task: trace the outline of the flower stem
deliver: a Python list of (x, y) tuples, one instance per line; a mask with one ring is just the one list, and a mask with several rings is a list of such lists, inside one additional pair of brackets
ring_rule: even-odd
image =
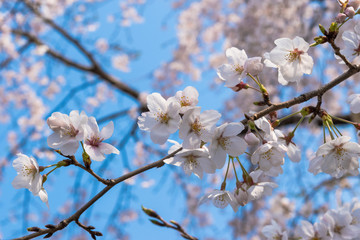
[(330, 115), (330, 117), (339, 121), (351, 124), (353, 125), (357, 123), (350, 121), (349, 121), (345, 119), (340, 118), (335, 116)]
[(341, 136), (342, 136), (341, 132), (339, 130), (334, 123), (333, 126), (337, 131), (340, 135)]
[(239, 181), (235, 167), (234, 161), (232, 156), (231, 159), (233, 167), (234, 173), (235, 173), (236, 181), (239, 182)]
[(325, 120), (325, 123), (330, 135), (332, 140), (336, 139), (335, 138), (329, 125), (329, 122)]
[(226, 172), (225, 175), (225, 177), (221, 185), (221, 190), (225, 190), (226, 185), (226, 181), (229, 169), (230, 163), (230, 157), (229, 159)]
[(252, 75), (248, 73), (247, 75), (260, 87), (261, 87), (261, 83), (258, 82)]
[(302, 116), (298, 123), (297, 124), (292, 132), (292, 134), (294, 134), (299, 125), (300, 125), (305, 117), (306, 116)]

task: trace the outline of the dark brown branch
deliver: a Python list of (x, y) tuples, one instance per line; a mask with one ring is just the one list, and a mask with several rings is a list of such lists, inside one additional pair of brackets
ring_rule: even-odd
[(52, 20), (44, 16), (28, 1), (27, 0), (23, 0), (24, 3), (30, 10), (32, 12), (38, 17), (44, 21), (45, 23), (49, 25), (61, 35), (65, 38), (70, 42), (84, 54), (92, 64), (93, 66), (97, 65), (97, 63), (90, 52), (85, 49), (80, 43), (80, 42), (70, 35), (69, 33), (59, 26)]
[[(316, 90), (308, 92), (292, 99), (291, 100), (280, 103), (274, 104), (271, 106), (262, 110), (251, 116), (250, 117), (251, 120), (255, 120), (260, 118), (270, 113), (284, 108), (288, 108), (297, 104), (299, 104), (305, 102), (310, 99), (323, 94), (332, 88), (341, 83), (350, 77), (354, 75), (360, 71), (360, 67), (356, 66), (351, 68), (347, 71), (336, 78), (327, 84), (323, 86)], [(248, 119), (245, 119), (241, 121), (245, 125)]]
[(164, 160), (174, 156), (178, 152), (182, 150), (182, 147), (172, 153), (157, 161), (142, 167), (134, 171), (128, 173), (116, 179), (110, 181), (111, 185), (106, 186), (105, 188), (96, 195), (88, 202), (84, 205), (76, 212), (73, 215), (57, 224), (58, 225), (53, 225), (53, 228), (37, 229), (37, 232), (18, 238), (13, 240), (21, 240), (32, 239), (39, 236), (47, 234), (52, 234), (67, 227), (70, 223), (74, 221), (79, 219), (83, 212), (84, 212), (113, 187), (119, 183), (134, 176), (153, 168), (157, 167), (158, 168), (164, 166)]
[(151, 209), (146, 208), (142, 206), (142, 210), (150, 217), (155, 218), (153, 219), (149, 219), (152, 223), (156, 225), (161, 227), (165, 227), (173, 229), (179, 232), (182, 237), (189, 240), (198, 240), (198, 238), (192, 236), (187, 233), (180, 224), (173, 220), (170, 220), (170, 223), (166, 222), (160, 215), (153, 210)]
[[(47, 50), (47, 54), (58, 60), (68, 66), (96, 75), (116, 88), (128, 95), (137, 100), (139, 100), (140, 93), (136, 90), (130, 87), (112, 76), (108, 74), (97, 64), (93, 66), (86, 66), (73, 61), (67, 58), (55, 51), (51, 49)], [(26, 38), (37, 45), (47, 45), (42, 42), (39, 38), (27, 32), (17, 29), (13, 29), (11, 33), (22, 36)], [(141, 106), (141, 109), (146, 109), (146, 106)]]

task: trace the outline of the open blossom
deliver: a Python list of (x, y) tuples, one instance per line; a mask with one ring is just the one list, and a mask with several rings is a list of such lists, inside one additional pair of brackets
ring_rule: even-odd
[(225, 190), (213, 190), (213, 191), (207, 194), (200, 199), (199, 204), (199, 205), (210, 200), (212, 200), (212, 202), (214, 205), (214, 206), (222, 209), (229, 205), (230, 204), (235, 213), (238, 209), (238, 204), (236, 199), (233, 194), (233, 193), (230, 192)]
[(244, 70), (245, 63), (248, 58), (246, 53), (244, 50), (240, 50), (237, 48), (233, 47), (226, 49), (226, 55), (228, 62), (227, 64), (223, 64), (217, 69), (217, 73), (220, 78), (225, 81), (225, 86), (228, 87), (233, 87), (240, 83), (241, 79), (245, 78), (246, 74)]
[(260, 170), (255, 170), (257, 171), (254, 171), (249, 174), (253, 181), (253, 184), (247, 188), (248, 198), (249, 201), (256, 200), (261, 198), (264, 196), (269, 196), (272, 194), (272, 190), (278, 186), (278, 185), (272, 182), (261, 182), (259, 179), (264, 172)]
[(358, 64), (360, 59), (359, 57), (360, 53), (360, 24), (358, 23), (354, 26), (354, 31), (345, 31), (342, 36), (342, 38), (344, 42), (345, 48), (340, 51), (346, 58), (349, 62), (354, 62), (352, 63)]
[(180, 104), (172, 99), (165, 100), (159, 93), (153, 93), (147, 96), (147, 105), (150, 111), (148, 112), (142, 113), (142, 115), (138, 117), (138, 125), (141, 130), (150, 131), (150, 136), (152, 141), (157, 144), (164, 144), (172, 133), (176, 132), (178, 130), (181, 118), (179, 114), (180, 108)]
[(356, 113), (354, 114), (360, 113), (360, 94), (353, 94), (349, 96), (347, 100), (350, 105), (350, 108), (351, 112)]
[(114, 125), (112, 121), (104, 127), (100, 132), (95, 117), (89, 117), (86, 127), (84, 142), (84, 147), (86, 152), (90, 157), (92, 159), (96, 161), (101, 161), (105, 159), (105, 154), (109, 154), (113, 153), (118, 155), (120, 151), (113, 146), (107, 143), (102, 142), (111, 137), (114, 130)]
[(328, 231), (327, 235), (330, 236), (330, 239), (345, 239), (353, 239), (359, 236), (359, 232), (356, 226), (352, 225), (351, 226), (352, 221), (352, 217), (350, 213), (350, 212), (343, 208), (335, 210), (333, 209), (325, 213), (322, 219), (322, 223), (326, 225)]
[[(177, 166), (181, 166), (186, 174), (189, 175), (193, 172), (197, 177), (202, 178), (204, 172), (209, 173), (214, 173), (216, 168), (214, 162), (210, 158), (209, 152), (205, 146), (204, 147), (195, 149), (184, 149), (177, 153), (174, 157), (164, 160), (164, 162), (168, 164), (172, 164)], [(174, 141), (170, 141), (176, 143), (169, 149), (169, 154), (175, 151), (175, 150), (179, 149), (180, 146), (181, 145)]]
[(309, 48), (309, 44), (302, 38), (297, 36), (293, 39), (286, 38), (282, 38), (275, 40), (276, 47), (269, 53), (264, 55), (266, 59), (264, 63), (269, 67), (274, 67), (278, 68), (278, 80), (282, 85), (286, 85), (290, 82), (299, 82), (303, 74), (311, 74), (314, 63), (312, 57), (307, 54)]
[(17, 172), (17, 176), (15, 178), (12, 183), (12, 186), (17, 189), (22, 188), (26, 188), (30, 190), (34, 195), (38, 195), (42, 187), (42, 175), (40, 174), (39, 167), (37, 162), (33, 157), (29, 157), (26, 155), (19, 153), (18, 153), (16, 158), (13, 162), (13, 166)]
[(329, 174), (334, 177), (338, 178), (342, 176), (347, 173), (352, 175), (356, 175), (360, 172), (358, 171), (359, 165), (358, 159), (360, 152), (360, 145), (354, 142), (350, 142), (350, 137), (346, 136), (342, 136), (321, 145), (316, 153), (316, 157), (310, 161), (309, 171), (315, 175), (320, 172), (324, 172)]
[(179, 137), (184, 140), (183, 145), (184, 148), (196, 148), (200, 147), (201, 141), (208, 142), (211, 140), (214, 130), (216, 122), (221, 118), (221, 114), (214, 110), (208, 110), (200, 113), (200, 107), (195, 107), (185, 112), (179, 131)]
[(177, 91), (174, 97), (171, 97), (180, 104), (180, 108), (181, 107), (179, 112), (182, 114), (186, 112), (189, 109), (196, 106), (198, 103), (198, 98), (199, 94), (197, 90), (193, 87), (192, 86), (188, 86), (182, 91)]
[(262, 230), (262, 232), (266, 238), (267, 239), (271, 240), (275, 239), (284, 240), (288, 240), (288, 236), (286, 231), (282, 231), (281, 227), (273, 220), (271, 220), (271, 225), (266, 225)]
[(326, 239), (327, 237), (327, 229), (326, 225), (321, 222), (318, 222), (313, 225), (310, 222), (302, 220), (300, 224), (296, 229), (296, 232), (297, 236), (302, 237), (300, 238), (306, 240), (321, 239)]
[(216, 168), (219, 169), (223, 167), (225, 163), (226, 159), (226, 154), (228, 154), (235, 157), (240, 155), (245, 152), (247, 147), (247, 143), (241, 137), (237, 136), (244, 128), (243, 123), (226, 123), (215, 129), (211, 142), (210, 149), (210, 154), (212, 158), (216, 165)]
[(251, 162), (254, 164), (258, 164), (260, 169), (260, 170), (264, 171), (266, 175), (275, 177), (279, 175), (282, 171), (281, 165), (285, 164), (284, 163), (284, 159), (285, 153), (288, 149), (282, 144), (277, 143), (279, 142), (274, 141), (270, 141), (262, 145), (252, 154), (251, 158)]
[(58, 149), (65, 155), (74, 155), (79, 147), (79, 142), (83, 140), (84, 136), (84, 127), (88, 120), (87, 115), (83, 112), (79, 113), (79, 112), (75, 110), (70, 112), (69, 116), (65, 114), (58, 112), (53, 113), (47, 120), (48, 125), (54, 132), (48, 137), (47, 142), (50, 148)]

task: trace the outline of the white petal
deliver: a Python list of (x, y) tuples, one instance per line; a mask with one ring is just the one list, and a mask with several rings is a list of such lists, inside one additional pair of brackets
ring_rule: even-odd
[(301, 55), (300, 58), (301, 71), (306, 74), (310, 74), (312, 73), (313, 65), (314, 65), (313, 58), (306, 53), (305, 53)]
[(233, 65), (238, 64), (241, 66), (243, 66), (247, 58), (248, 58), (246, 53), (244, 50), (240, 50), (234, 47), (233, 47), (226, 49), (226, 55), (229, 62), (229, 63)]
[(167, 110), (167, 103), (165, 99), (158, 93), (153, 93), (147, 96), (147, 105), (150, 112), (166, 112)]
[(104, 140), (110, 138), (112, 136), (114, 129), (114, 123), (112, 121), (107, 124), (107, 125), (103, 127), (100, 133), (100, 137), (104, 139)]
[(104, 154), (119, 154), (119, 150), (112, 145), (107, 143), (101, 142), (100, 144), (99, 142), (99, 147), (100, 151)]

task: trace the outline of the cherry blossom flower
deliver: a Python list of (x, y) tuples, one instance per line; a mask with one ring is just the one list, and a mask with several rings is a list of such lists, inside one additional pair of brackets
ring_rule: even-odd
[(327, 235), (329, 235), (331, 239), (339, 240), (346, 239), (354, 239), (354, 238), (359, 236), (358, 233), (359, 235), (358, 229), (353, 225), (351, 225), (352, 219), (352, 217), (349, 211), (348, 211), (343, 208), (336, 210), (333, 209), (326, 212), (322, 219), (322, 223), (323, 223), (327, 226), (328, 231)]
[(282, 171), (281, 165), (285, 164), (284, 163), (284, 157), (287, 150), (285, 146), (274, 141), (270, 141), (262, 145), (252, 154), (251, 158), (251, 162), (254, 164), (258, 164), (261, 171), (262, 170), (266, 174), (269, 176), (277, 177)]
[(234, 87), (241, 82), (240, 81), (240, 80), (246, 77), (246, 72), (245, 74), (244, 67), (245, 63), (248, 58), (246, 53), (244, 50), (240, 50), (237, 48), (233, 47), (226, 49), (226, 55), (228, 62), (228, 64), (224, 64), (220, 66), (217, 70), (217, 73), (220, 78), (221, 79), (225, 81), (225, 86), (228, 87)]
[(122, 55), (119, 55), (112, 57), (112, 66), (116, 69), (123, 72), (129, 72), (130, 70), (129, 65), (130, 61), (128, 55), (124, 54), (120, 54)]
[(47, 142), (50, 148), (59, 149), (65, 155), (74, 155), (79, 147), (79, 142), (83, 140), (84, 136), (84, 125), (87, 123), (88, 119), (87, 115), (83, 112), (79, 113), (77, 110), (71, 111), (69, 116), (58, 112), (53, 113), (47, 120), (47, 123), (54, 132), (48, 137)]
[(109, 154), (113, 153), (118, 155), (120, 151), (113, 146), (107, 143), (102, 142), (112, 136), (114, 129), (114, 125), (112, 121), (104, 127), (99, 132), (99, 128), (95, 118), (93, 117), (89, 117), (86, 127), (84, 142), (84, 148), (86, 152), (90, 157), (92, 159), (96, 161), (101, 161), (105, 159), (105, 154)]
[(310, 161), (309, 169), (308, 170), (315, 175), (320, 172), (324, 172), (329, 174), (334, 177), (338, 178), (342, 176), (347, 173), (354, 175), (359, 174), (359, 166), (358, 157), (360, 153), (360, 145), (354, 142), (350, 142), (350, 137), (346, 136), (342, 136), (321, 145), (316, 153), (316, 157)]
[(322, 222), (318, 222), (313, 225), (310, 222), (302, 220), (300, 223), (300, 225), (296, 228), (296, 232), (297, 236), (302, 237), (300, 238), (306, 240), (321, 239), (326, 239), (327, 231), (327, 227)]
[(236, 199), (233, 194), (233, 193), (230, 192), (225, 190), (213, 190), (213, 191), (207, 194), (200, 199), (199, 204), (199, 205), (211, 200), (215, 207), (221, 208), (222, 209), (229, 205), (229, 203), (235, 213), (236, 212), (238, 211), (238, 204)]
[[(359, 57), (360, 53), (360, 24), (358, 23), (354, 26), (354, 31), (346, 31), (342, 34), (342, 38), (344, 42), (345, 47), (339, 52), (344, 55), (349, 62), (354, 62), (352, 63), (358, 64), (360, 59)], [(345, 63), (342, 60), (341, 63)]]
[(273, 239), (286, 240), (288, 239), (288, 236), (286, 231), (282, 231), (280, 226), (273, 220), (271, 220), (271, 225), (266, 225), (262, 230), (262, 232), (266, 238), (266, 239), (273, 240)]
[(235, 157), (240, 155), (245, 152), (247, 147), (247, 143), (242, 138), (237, 136), (244, 128), (243, 123), (226, 123), (215, 129), (211, 142), (210, 148), (210, 153), (212, 160), (216, 163), (216, 168), (219, 169), (223, 167), (225, 163), (226, 159), (226, 154), (228, 154)]
[(302, 38), (297, 36), (293, 39), (286, 38), (282, 38), (275, 40), (276, 47), (268, 54), (263, 55), (266, 59), (264, 62), (266, 66), (271, 67), (277, 67), (279, 71), (278, 72), (278, 80), (282, 85), (286, 85), (290, 82), (299, 82), (303, 74), (311, 74), (313, 66), (313, 61), (312, 57), (307, 54), (309, 48), (309, 44)]
[(360, 94), (353, 94), (349, 96), (347, 100), (350, 105), (350, 108), (351, 112), (356, 113), (354, 114), (360, 113)]
[(174, 97), (171, 97), (180, 104), (180, 113), (183, 114), (189, 109), (195, 107), (198, 103), (198, 98), (199, 94), (197, 90), (193, 87), (192, 86), (188, 86), (182, 91), (177, 91)]
[[(177, 166), (181, 166), (186, 174), (189, 175), (193, 172), (197, 177), (202, 178), (203, 176), (203, 172), (210, 173), (214, 173), (216, 168), (214, 162), (210, 158), (209, 152), (205, 146), (201, 148), (193, 149), (184, 149), (177, 153), (174, 157), (164, 160), (165, 163), (170, 164)], [(175, 143), (169, 150), (169, 154), (180, 148), (180, 144), (174, 141), (169, 141)]]
[(179, 113), (180, 108), (180, 104), (175, 101), (171, 98), (166, 100), (158, 93), (153, 93), (147, 96), (147, 105), (150, 111), (148, 112), (142, 113), (142, 115), (138, 117), (138, 125), (141, 130), (150, 131), (150, 136), (152, 141), (157, 144), (164, 144), (171, 134), (178, 130), (181, 119)]
[(259, 199), (263, 197), (264, 196), (269, 196), (272, 194), (272, 190), (278, 186), (278, 185), (272, 182), (261, 182), (259, 179), (262, 175), (267, 173), (260, 170), (255, 170), (257, 171), (254, 171), (249, 174), (253, 181), (252, 185), (247, 187), (248, 200), (250, 201)]
[(200, 107), (197, 107), (190, 109), (184, 114), (182, 122), (180, 126), (179, 133), (179, 137), (184, 140), (183, 145), (184, 148), (196, 148), (200, 147), (201, 141), (208, 142), (210, 141), (213, 135), (214, 130), (216, 122), (221, 118), (221, 114), (214, 110), (207, 110), (200, 114)]
[(18, 153), (16, 158), (13, 162), (13, 166), (17, 172), (17, 176), (15, 178), (12, 183), (12, 186), (17, 189), (22, 188), (26, 188), (30, 190), (34, 195), (38, 195), (42, 187), (42, 181), (43, 179), (41, 173), (40, 175), (39, 167), (37, 162), (33, 157), (29, 157), (26, 155), (19, 153)]

